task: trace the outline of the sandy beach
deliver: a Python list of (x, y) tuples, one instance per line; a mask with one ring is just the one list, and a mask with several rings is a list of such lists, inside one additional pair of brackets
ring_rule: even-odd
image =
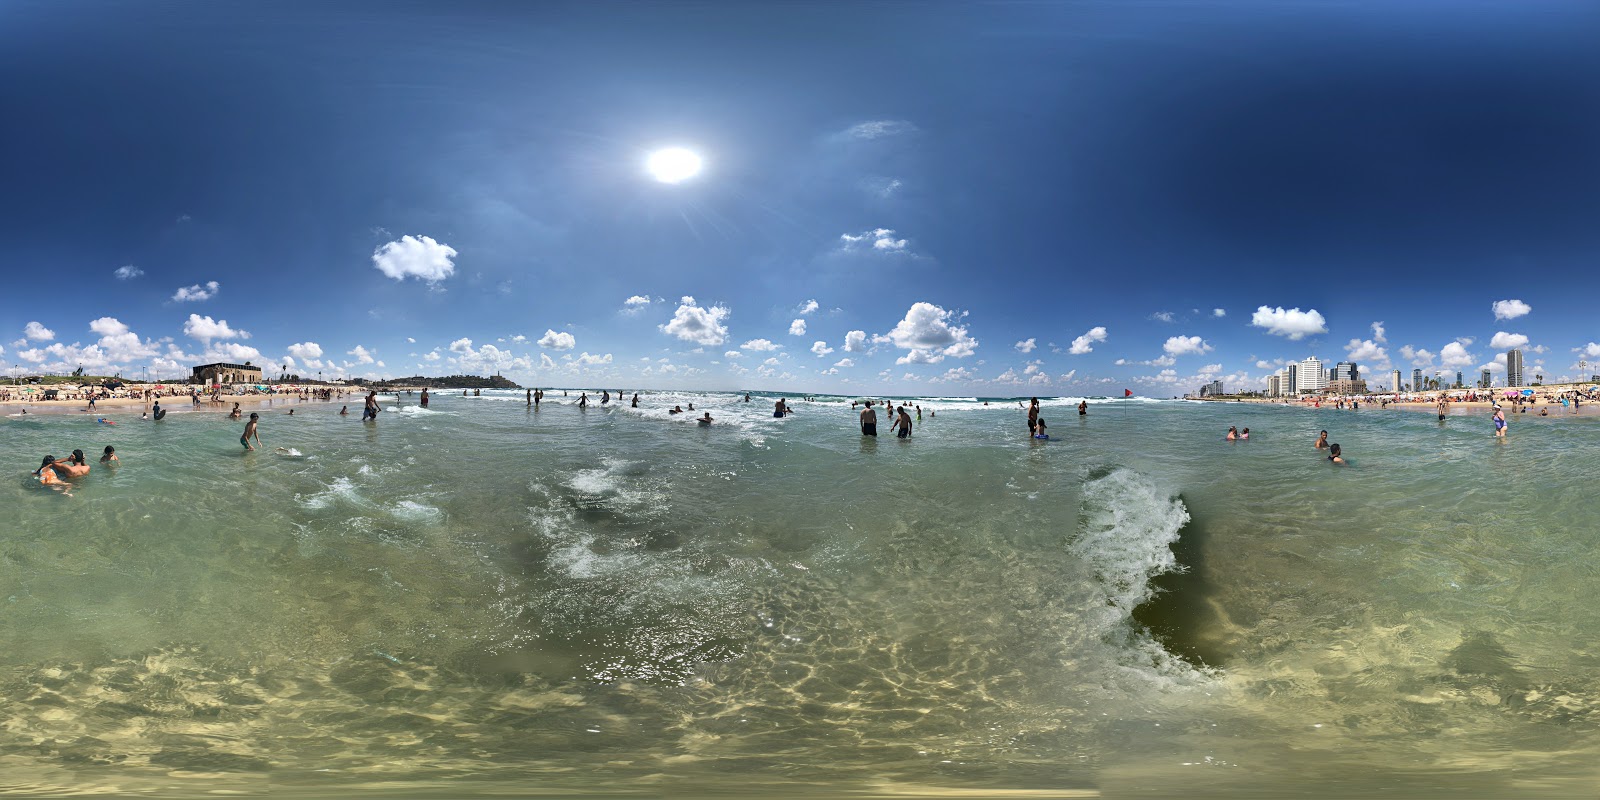
[[(199, 404), (195, 405), (187, 392), (174, 391), (174, 386), (165, 385), (159, 390), (153, 385), (128, 385), (109, 396), (97, 396), (93, 410), (79, 389), (60, 390), (58, 399), (45, 400), (43, 388), (33, 387), (34, 393), (26, 393), (23, 387), (5, 387), (0, 390), (0, 414), (13, 415), (20, 413), (116, 416), (141, 413), (158, 401), (173, 412), (213, 412), (228, 413), (236, 402), (245, 410), (311, 404), (360, 403), (366, 392), (358, 387), (336, 389), (328, 399), (319, 398), (312, 390), (330, 387), (304, 387), (309, 391), (304, 396), (296, 390), (272, 394), (254, 393), (211, 395), (201, 395)], [(156, 394), (147, 399), (141, 395), (148, 390)]]

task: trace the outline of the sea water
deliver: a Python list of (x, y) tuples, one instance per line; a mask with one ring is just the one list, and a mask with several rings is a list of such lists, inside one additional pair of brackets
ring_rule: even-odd
[[(924, 413), (911, 440), (860, 437), (849, 398), (791, 399), (795, 414), (773, 419), (771, 396), (652, 392), (637, 410), (554, 393), (534, 412), (519, 393), (386, 397), (376, 424), (319, 404), (278, 401), (261, 409), (263, 451), (243, 452), (238, 420), (177, 410), (159, 424), (128, 415), (0, 417), (0, 448), (12, 477), (0, 486), (0, 792), (438, 796), (540, 791), (561, 794), (796, 794), (1026, 796), (1569, 796), (1592, 789), (1600, 761), (1600, 615), (1592, 470), (1600, 436), (1597, 421), (1513, 415), (1508, 438), (1495, 441), (1487, 416), (1226, 404), (1094, 399), (1082, 418), (1072, 397), (1045, 401), (1051, 441), (1032, 440), (1016, 400), (910, 398)], [(66, 495), (28, 476), (42, 457), (116, 446), (120, 467), (98, 466)], [(1323, 428), (1351, 463), (1337, 468), (1311, 446)], [(1251, 428), (1249, 442), (1223, 441), (1228, 425)]]

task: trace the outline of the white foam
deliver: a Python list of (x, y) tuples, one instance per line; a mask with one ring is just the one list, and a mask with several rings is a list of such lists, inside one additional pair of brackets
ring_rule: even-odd
[(403, 500), (390, 507), (391, 514), (399, 518), (414, 521), (436, 522), (442, 520), (444, 516), (443, 511), (436, 507), (409, 500)]

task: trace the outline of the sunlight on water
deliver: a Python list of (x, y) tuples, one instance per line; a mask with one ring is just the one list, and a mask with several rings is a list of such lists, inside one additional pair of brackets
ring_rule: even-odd
[[(426, 411), (402, 396), (371, 426), (316, 403), (264, 409), (264, 452), (240, 453), (237, 424), (207, 413), (108, 427), (67, 415), (0, 420), (13, 477), (0, 488), (9, 521), (0, 545), (1, 656), (0, 792), (253, 792), (470, 793), (536, 785), (552, 791), (994, 793), (1274, 796), (1310, 784), (1453, 796), (1566, 795), (1595, 776), (1600, 664), (1586, 646), (1600, 631), (1600, 612), (1581, 600), (1597, 587), (1586, 475), (1600, 432), (1590, 420), (1517, 420), (1509, 441), (1492, 442), (1485, 420), (1370, 410), (1352, 412), (1141, 401), (1046, 402), (1053, 441), (1027, 439), (1015, 402), (925, 398), (913, 440), (860, 438), (848, 400), (822, 398), (782, 420), (731, 393), (647, 394), (641, 408), (577, 407), (556, 395), (535, 413), (513, 392), (437, 397)], [(43, 454), (112, 445), (123, 459), (60, 495), (26, 475)], [(1310, 448), (1317, 428), (1332, 430), (1352, 465), (1336, 469)], [(690, 403), (718, 420), (707, 428), (665, 410)], [(1222, 442), (1227, 425), (1250, 426), (1251, 442)]]

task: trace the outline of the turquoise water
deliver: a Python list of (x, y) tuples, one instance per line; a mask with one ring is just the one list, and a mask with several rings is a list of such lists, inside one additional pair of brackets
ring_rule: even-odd
[[(746, 793), (1186, 796), (1567, 796), (1591, 790), (1600, 760), (1600, 609), (1585, 601), (1600, 588), (1590, 472), (1600, 435), (1596, 420), (1513, 417), (1509, 438), (1495, 442), (1486, 417), (1218, 404), (1098, 400), (1081, 420), (1066, 397), (1045, 404), (1052, 442), (1031, 441), (1015, 404), (919, 399), (926, 414), (912, 441), (860, 438), (848, 401), (824, 398), (781, 420), (731, 394), (648, 394), (644, 410), (574, 407), (554, 396), (535, 414), (516, 391), (476, 398), (437, 394), (429, 412), (396, 397), (373, 426), (316, 403), (262, 408), (265, 452), (241, 453), (237, 424), (217, 414), (176, 412), (157, 424), (124, 413), (114, 428), (73, 416), (0, 417), (0, 438), (14, 477), (0, 486), (5, 523), (0, 541), (0, 792), (256, 793), (446, 796), (533, 791), (637, 795)], [(124, 460), (58, 494), (26, 476), (42, 456), (112, 444)], [(1323, 427), (1353, 463), (1333, 468), (1310, 445)], [(720, 420), (706, 429), (663, 409), (692, 402)], [(1251, 427), (1251, 442), (1222, 442), (1227, 425)]]

